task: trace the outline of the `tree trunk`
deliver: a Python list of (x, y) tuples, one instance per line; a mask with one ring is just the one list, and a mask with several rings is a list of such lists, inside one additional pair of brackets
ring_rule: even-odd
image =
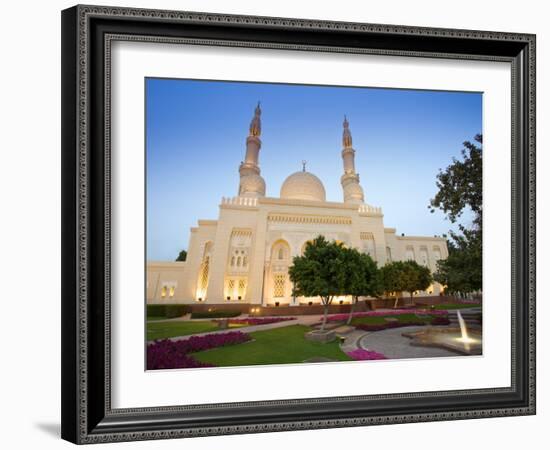
[(327, 323), (328, 310), (328, 306), (329, 304), (327, 302), (323, 301), (323, 322), (321, 325), (321, 331), (325, 331), (325, 326)]
[(394, 309), (396, 309), (398, 304), (399, 296), (397, 292), (396, 295), (394, 306)]
[(346, 324), (349, 326), (351, 323), (353, 316), (354, 310), (358, 300), (358, 297), (354, 296), (353, 296), (352, 300), (352, 304), (350, 308), (350, 311), (348, 319)]

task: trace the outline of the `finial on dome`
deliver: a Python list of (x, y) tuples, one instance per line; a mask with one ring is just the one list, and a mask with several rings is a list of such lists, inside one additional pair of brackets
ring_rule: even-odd
[(346, 115), (344, 115), (344, 119), (343, 126), (344, 130), (343, 131), (343, 144), (344, 148), (351, 148), (352, 146), (352, 138), (351, 133), (349, 129), (349, 123)]
[(257, 105), (254, 112), (254, 116), (251, 122), (249, 130), (250, 136), (256, 136), (254, 137), (260, 136), (261, 132), (261, 119), (260, 121), (261, 112), (260, 101), (258, 101)]
[(305, 172), (306, 170), (306, 165), (307, 161), (306, 160), (302, 160), (302, 167), (303, 165), (302, 171)]

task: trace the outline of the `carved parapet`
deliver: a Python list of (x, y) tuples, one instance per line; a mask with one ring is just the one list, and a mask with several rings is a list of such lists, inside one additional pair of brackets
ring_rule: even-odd
[(377, 207), (366, 204), (361, 204), (363, 205), (359, 205), (358, 211), (361, 215), (376, 216), (381, 216), (383, 215), (381, 207)]
[(227, 206), (250, 207), (257, 207), (258, 203), (258, 199), (253, 197), (222, 197), (221, 206)]

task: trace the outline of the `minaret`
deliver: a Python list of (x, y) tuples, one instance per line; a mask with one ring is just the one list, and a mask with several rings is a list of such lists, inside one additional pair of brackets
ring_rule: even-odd
[(241, 162), (239, 169), (240, 178), (239, 191), (238, 195), (245, 197), (261, 197), (265, 196), (265, 182), (260, 175), (259, 160), (259, 153), (261, 146), (261, 142), (260, 138), (261, 132), (261, 111), (260, 104), (258, 101), (249, 129), (249, 134), (246, 140), (246, 152), (244, 162)]
[(343, 189), (345, 203), (360, 204), (364, 204), (364, 194), (359, 182), (359, 175), (355, 171), (355, 164), (354, 159), (355, 155), (355, 151), (352, 146), (352, 138), (348, 123), (346, 116), (344, 116), (343, 128), (343, 133), (342, 144), (343, 142), (342, 156), (344, 169), (344, 173), (341, 178), (341, 182)]

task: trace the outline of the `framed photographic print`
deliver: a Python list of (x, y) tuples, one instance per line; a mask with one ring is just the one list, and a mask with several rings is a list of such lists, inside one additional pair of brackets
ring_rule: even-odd
[(62, 437), (76, 444), (535, 414), (535, 35), (91, 6), (76, 6), (62, 12), (62, 174), (63, 178), (62, 383)]

